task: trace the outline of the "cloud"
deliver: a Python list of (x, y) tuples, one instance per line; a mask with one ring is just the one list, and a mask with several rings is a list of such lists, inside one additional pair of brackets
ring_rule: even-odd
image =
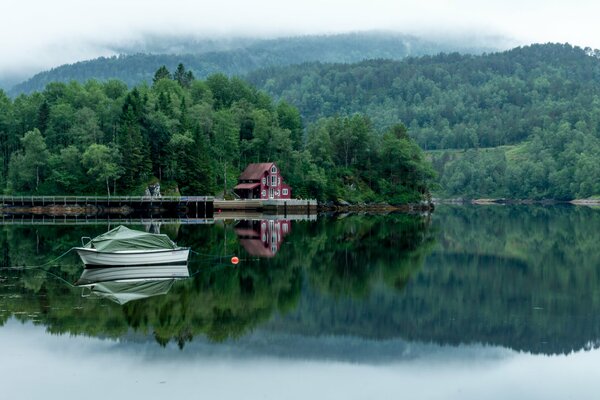
[(245, 1), (241, 0), (200, 1), (196, 0), (62, 0), (44, 1), (34, 0), (3, 0), (3, 11), (0, 15), (3, 39), (0, 43), (0, 82), (12, 76), (28, 75), (35, 71), (70, 62), (115, 54), (115, 48), (128, 48), (131, 43), (142, 42), (146, 36), (224, 37), (237, 36), (269, 37), (286, 35), (334, 33), (377, 29), (390, 30), (427, 36), (446, 35), (450, 32), (464, 37), (477, 38), (480, 34), (514, 37), (518, 43), (541, 42), (569, 42), (584, 46), (600, 47), (600, 30), (595, 18), (600, 12), (600, 3), (584, 0), (571, 2), (532, 0), (477, 1), (473, 0), (369, 0), (306, 0), (302, 1), (266, 0)]

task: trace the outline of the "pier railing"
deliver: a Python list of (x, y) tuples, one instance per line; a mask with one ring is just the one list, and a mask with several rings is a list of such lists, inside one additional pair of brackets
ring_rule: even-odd
[(215, 198), (211, 196), (163, 196), (159, 197), (147, 196), (18, 196), (0, 196), (0, 204), (9, 205), (20, 205), (40, 204), (44, 205), (61, 204), (86, 204), (109, 203), (178, 203), (201, 202), (211, 202)]

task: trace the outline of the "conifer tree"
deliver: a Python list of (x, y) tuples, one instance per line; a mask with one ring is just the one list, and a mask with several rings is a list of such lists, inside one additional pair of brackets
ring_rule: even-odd
[(156, 84), (159, 80), (164, 79), (171, 79), (171, 74), (167, 68), (163, 65), (156, 71), (153, 79), (153, 83)]
[(118, 145), (122, 158), (122, 165), (123, 174), (120, 181), (123, 188), (129, 190), (139, 185), (150, 177), (151, 171), (151, 162), (149, 154), (149, 147), (142, 135), (141, 131), (139, 114), (138, 113), (141, 109), (141, 104), (139, 92), (135, 89), (127, 96), (120, 116), (118, 138)]

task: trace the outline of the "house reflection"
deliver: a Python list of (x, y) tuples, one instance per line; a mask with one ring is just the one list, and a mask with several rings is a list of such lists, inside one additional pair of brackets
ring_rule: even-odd
[(262, 219), (264, 220), (244, 220), (239, 222), (234, 229), (239, 239), (240, 243), (249, 255), (267, 258), (274, 257), (278, 252), (285, 236), (291, 232), (291, 221), (286, 219), (274, 220)]

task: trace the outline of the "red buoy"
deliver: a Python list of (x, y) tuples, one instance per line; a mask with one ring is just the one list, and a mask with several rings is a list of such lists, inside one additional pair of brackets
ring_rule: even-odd
[(235, 265), (237, 265), (239, 262), (239, 258), (235, 256), (234, 255), (231, 259), (231, 263)]

